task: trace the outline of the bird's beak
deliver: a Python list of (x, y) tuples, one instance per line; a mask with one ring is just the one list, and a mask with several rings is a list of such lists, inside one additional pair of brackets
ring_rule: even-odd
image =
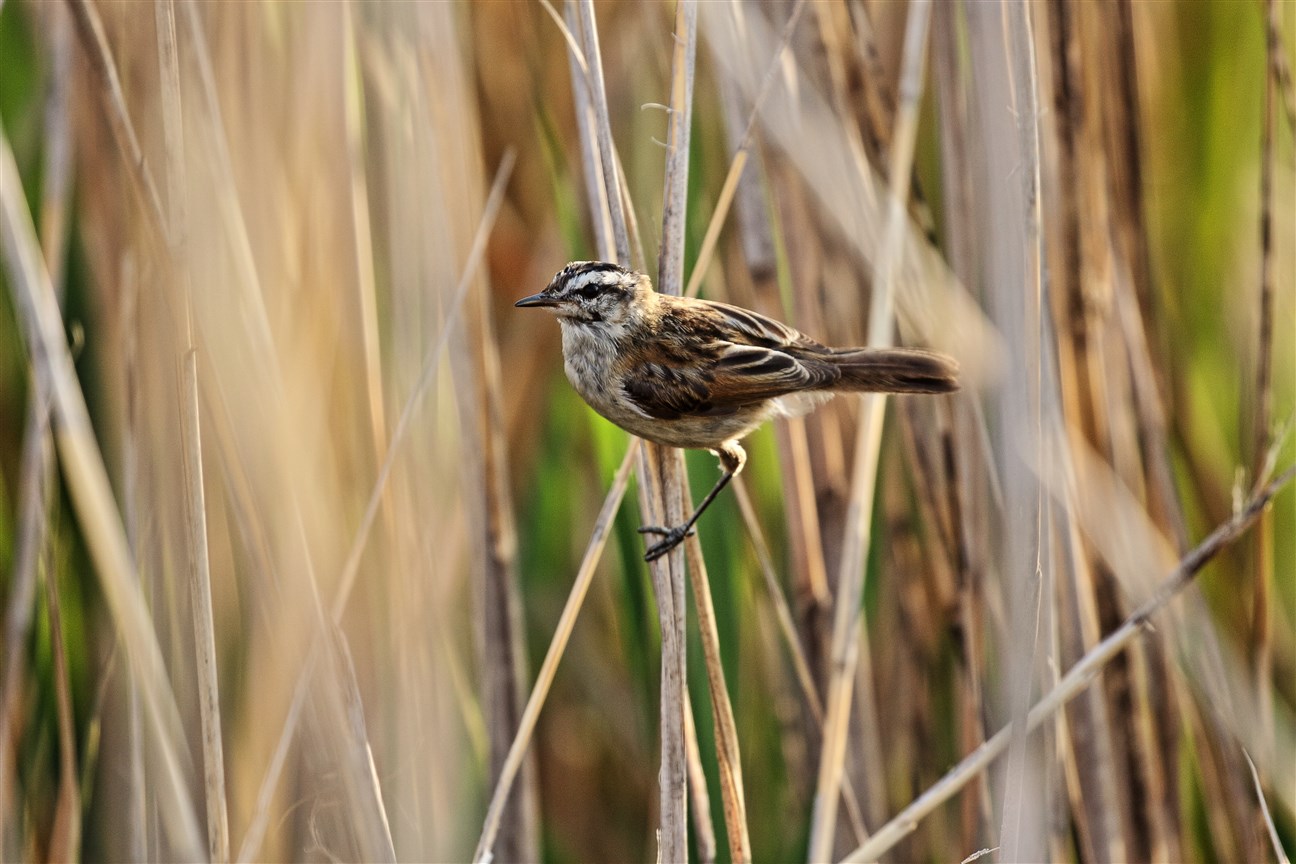
[(558, 305), (558, 302), (551, 297), (541, 293), (525, 297), (515, 303), (515, 307), (553, 307)]

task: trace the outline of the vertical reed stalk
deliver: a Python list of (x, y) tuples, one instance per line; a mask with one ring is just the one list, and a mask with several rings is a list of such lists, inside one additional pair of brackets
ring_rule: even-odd
[[(1274, 172), (1276, 163), (1274, 136), (1277, 109), (1274, 55), (1278, 47), (1276, 33), (1281, 32), (1277, 0), (1266, 0), (1266, 56), (1260, 154), (1260, 276), (1254, 411), (1251, 419), (1251, 466), (1254, 488), (1258, 488), (1270, 442), (1273, 396), (1273, 358), (1275, 274), (1273, 247)], [(1257, 755), (1267, 764), (1273, 759), (1273, 654), (1270, 602), (1270, 584), (1273, 578), (1273, 520), (1265, 516), (1255, 532), (1252, 551), (1253, 584), (1251, 635), (1254, 682), (1264, 750)]]
[[(685, 547), (679, 546), (650, 565), (657, 594), (662, 636), (661, 753), (660, 792), (661, 796), (659, 854), (664, 861), (686, 861), (688, 856), (686, 820), (687, 768), (684, 740), (684, 719), (687, 676), (685, 626)], [(662, 222), (662, 238), (658, 259), (657, 290), (667, 294), (683, 293), (683, 261), (697, 24), (697, 8), (695, 0), (680, 0), (676, 9)], [(664, 505), (664, 524), (681, 525), (688, 517), (688, 481), (682, 451), (649, 444), (647, 452), (656, 454), (661, 486), (657, 494)], [(730, 826), (730, 846), (736, 860), (748, 860), (742, 849), (746, 826), (741, 807), (736, 808), (741, 823)], [(731, 812), (732, 785), (726, 793), (726, 812)], [(721, 703), (715, 704), (717, 718), (722, 713)], [(734, 773), (741, 784), (740, 770)]]
[[(1023, 0), (1007, 9), (1009, 91), (1017, 126), (1022, 218), (1020, 227), (1024, 249), (1020, 285), (1023, 290), (1024, 312), (1020, 336), (1025, 343), (1022, 374), (1034, 376), (1027, 379), (1025, 412), (1016, 411), (1018, 447), (1038, 464), (1044, 464), (1043, 403), (1046, 364), (1043, 352), (1046, 344), (1042, 270), (1044, 262), (1039, 199), (1040, 173), (1036, 60), (1029, 5)], [(1038, 827), (1029, 824), (1040, 811), (1027, 803), (1027, 795), (1034, 796), (1041, 785), (1036, 769), (1027, 764), (1027, 721), (1038, 650), (1042, 602), (1052, 602), (1042, 593), (1046, 567), (1051, 570), (1044, 548), (1044, 532), (1048, 518), (1041, 486), (1023, 477), (1021, 492), (1034, 498), (1027, 510), (1036, 535), (1024, 551), (1034, 559), (1034, 577), (1017, 588), (1030, 585), (1034, 591), (1013, 590), (1010, 610), (1015, 643), (1009, 647), (1012, 718), (1012, 737), (1007, 768), (999, 839), (1005, 860), (1031, 858), (1039, 848)], [(1009, 578), (1025, 579), (1024, 568)], [(1009, 562), (1028, 563), (1022, 558), (1009, 557)]]
[(209, 857), (214, 861), (229, 861), (230, 854), (219, 693), (217, 675), (204, 478), (203, 474), (197, 354), (190, 301), (191, 287), (189, 272), (186, 154), (174, 6), (172, 0), (154, 0), (166, 151), (167, 199), (169, 262), (181, 311), (183, 339), (178, 360), (180, 420), (179, 424), (183, 461), (189, 561), (188, 582), (196, 660), (202, 743)]

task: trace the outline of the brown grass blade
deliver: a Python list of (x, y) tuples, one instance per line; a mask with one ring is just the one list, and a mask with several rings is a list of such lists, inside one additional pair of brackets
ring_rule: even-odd
[(694, 604), (697, 615), (709, 691), (711, 695), (717, 761), (731, 858), (735, 862), (750, 862), (752, 858), (739, 741), (731, 702), (724, 677), (720, 643), (709, 579), (699, 540), (694, 534), (685, 543)]

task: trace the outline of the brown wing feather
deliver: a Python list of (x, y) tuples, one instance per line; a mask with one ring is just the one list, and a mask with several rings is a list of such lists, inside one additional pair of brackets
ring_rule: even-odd
[(808, 356), (794, 356), (793, 351), (824, 352), (823, 346), (780, 322), (741, 308), (705, 301), (675, 301), (659, 322), (664, 337), (648, 354), (648, 358), (629, 369), (622, 386), (627, 396), (644, 412), (659, 419), (730, 414), (752, 404), (794, 392), (827, 388), (840, 379), (840, 373), (831, 362), (819, 362)]
[(672, 420), (687, 416), (708, 415), (716, 413), (711, 396), (711, 383), (704, 369), (673, 364), (669, 359), (662, 358), (657, 362), (642, 362), (631, 367), (623, 379), (622, 388), (627, 396), (640, 410), (657, 419)]
[(784, 323), (748, 309), (712, 301), (690, 300), (688, 310), (710, 319), (723, 334), (727, 341), (741, 345), (752, 345), (769, 348), (784, 348), (793, 347), (826, 350), (821, 344)]

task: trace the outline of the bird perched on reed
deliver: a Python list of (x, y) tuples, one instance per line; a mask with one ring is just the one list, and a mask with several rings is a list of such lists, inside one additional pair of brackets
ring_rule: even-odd
[(800, 416), (841, 392), (946, 393), (958, 389), (957, 362), (944, 354), (908, 348), (830, 348), (773, 319), (733, 305), (657, 293), (646, 276), (608, 262), (572, 262), (559, 271), (544, 290), (516, 302), (517, 307), (544, 307), (559, 318), (566, 375), (574, 388), (596, 412), (632, 434), (666, 446), (712, 450), (720, 459), (724, 474), (683, 525), (671, 527), (645, 526), (639, 531), (662, 537), (645, 551), (645, 560), (653, 561), (683, 541), (708, 505), (746, 463), (740, 439), (773, 416)]

